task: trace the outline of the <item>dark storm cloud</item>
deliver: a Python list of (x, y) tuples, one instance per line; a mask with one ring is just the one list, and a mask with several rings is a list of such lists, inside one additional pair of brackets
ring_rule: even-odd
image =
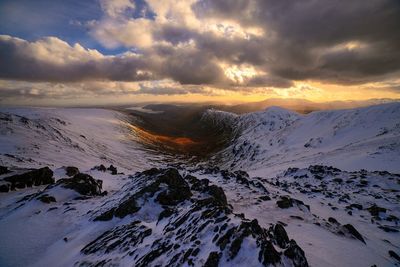
[[(248, 34), (247, 38), (216, 33), (200, 26), (187, 23), (169, 23), (157, 21), (157, 13), (148, 20), (150, 26), (143, 31), (137, 31), (135, 19), (126, 15), (116, 18), (108, 16), (106, 22), (121, 23), (125, 36), (132, 32), (136, 33), (149, 34), (151, 42), (143, 42), (143, 47), (134, 47), (138, 38), (121, 38), (125, 47), (136, 49), (135, 55), (127, 53), (122, 55), (106, 56), (55, 41), (31, 42), (9, 38), (0, 38), (0, 78), (27, 81), (43, 81), (66, 82), (91, 80), (136, 81), (166, 79), (171, 79), (182, 84), (230, 86), (233, 82), (227, 78), (221, 65), (251, 65), (261, 73), (245, 81), (244, 86), (291, 87), (294, 80), (315, 80), (345, 84), (360, 84), (398, 76), (400, 69), (400, 2), (396, 0), (337, 0), (309, 0), (299, 1), (283, 0), (277, 1), (269, 0), (237, 1), (219, 0), (201, 0), (191, 6), (197, 20), (233, 21), (244, 29), (251, 28), (262, 29), (262, 34)], [(47, 55), (42, 54), (41, 45), (51, 54), (57, 45), (68, 51), (64, 54), (55, 54), (53, 59)], [(76, 54), (82, 60), (68, 60)], [(65, 62), (59, 63), (56, 57), (65, 58)], [(98, 28), (107, 23), (94, 23)], [(109, 27), (102, 34), (113, 28)]]
[[(396, 0), (378, 0), (364, 1), (360, 0), (344, 1), (318, 0), (294, 1), (287, 0), (277, 1), (268, 0), (252, 1), (233, 1), (213, 0), (205, 0), (197, 2), (193, 7), (199, 17), (206, 16), (224, 19), (234, 18), (241, 21), (242, 25), (263, 27), (266, 34), (263, 41), (264, 46), (254, 47), (249, 52), (254, 54), (263, 52), (269, 57), (263, 58), (264, 68), (274, 74), (289, 79), (318, 79), (341, 83), (367, 81), (379, 76), (400, 71), (400, 2)], [(345, 49), (333, 52), (329, 49), (339, 45), (356, 41), (368, 48), (358, 51)], [(247, 61), (253, 63), (248, 58), (242, 57)]]

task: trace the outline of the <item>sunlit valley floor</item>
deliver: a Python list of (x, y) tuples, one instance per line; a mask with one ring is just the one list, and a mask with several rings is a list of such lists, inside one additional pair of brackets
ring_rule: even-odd
[(0, 108), (0, 266), (304, 266), (399, 266), (400, 232), (400, 125), (400, 103), (389, 103), (361, 108), (297, 113), (283, 108), (271, 107), (262, 111), (246, 113), (205, 105), (154, 105), (106, 109), (82, 108)]

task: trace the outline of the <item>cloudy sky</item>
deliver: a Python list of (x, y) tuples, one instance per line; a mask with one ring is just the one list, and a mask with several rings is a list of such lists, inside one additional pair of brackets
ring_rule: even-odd
[(317, 101), (381, 98), (400, 98), (400, 0), (279, 0), (84, 0), (0, 0), (0, 104), (25, 104), (54, 105), (124, 103), (139, 101), (254, 101), (272, 97), (301, 98)]

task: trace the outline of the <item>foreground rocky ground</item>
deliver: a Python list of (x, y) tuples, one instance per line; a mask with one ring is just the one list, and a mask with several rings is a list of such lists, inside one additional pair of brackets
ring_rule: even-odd
[[(318, 231), (328, 233), (349, 244), (357, 257), (361, 257), (363, 250), (371, 249), (376, 254), (366, 259), (369, 264), (399, 264), (398, 248), (399, 222), (399, 175), (386, 172), (347, 172), (331, 167), (317, 165), (304, 169), (292, 168), (273, 178), (251, 177), (244, 171), (231, 172), (204, 166), (185, 168), (178, 166), (163, 168), (154, 168), (131, 175), (120, 174), (114, 166), (106, 167), (101, 164), (82, 174), (77, 167), (67, 167), (56, 170), (56, 180), (52, 170), (46, 167), (32, 170), (1, 168), (1, 194), (0, 225), (4, 230), (0, 235), (2, 266), (11, 266), (25, 262), (31, 265), (42, 266), (46, 264), (68, 266), (241, 266), (245, 264), (249, 266), (309, 266), (308, 255), (313, 244), (308, 243), (303, 246), (302, 236), (317, 234), (301, 229), (303, 235), (295, 233), (297, 241), (291, 238), (292, 227), (304, 224), (314, 225)], [(96, 175), (121, 180), (120, 189), (116, 187), (109, 192), (104, 190), (102, 180), (96, 179)], [(12, 239), (22, 234), (26, 244), (22, 245)], [(341, 250), (332, 243), (332, 250)], [(20, 253), (21, 258), (11, 258)], [(43, 246), (43, 251), (34, 249)], [(355, 248), (361, 247), (361, 254)], [(28, 255), (33, 250), (36, 254)], [(59, 255), (64, 255), (60, 262)]]

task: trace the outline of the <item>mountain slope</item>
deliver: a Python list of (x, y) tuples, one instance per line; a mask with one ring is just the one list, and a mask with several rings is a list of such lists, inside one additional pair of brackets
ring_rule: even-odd
[(314, 112), (306, 115), (302, 115), (279, 108), (270, 108), (265, 111), (237, 116), (234, 123), (241, 131), (240, 135), (223, 151), (214, 157), (217, 160), (222, 158), (222, 166), (231, 167), (236, 169), (243, 168), (249, 170), (264, 168), (284, 169), (291, 166), (307, 166), (311, 164), (323, 164), (332, 165), (345, 169), (354, 170), (363, 168), (373, 170), (384, 170), (400, 172), (400, 103), (392, 103), (363, 108), (344, 110)]
[(398, 266), (400, 212), (399, 207), (400, 175), (395, 173), (399, 167), (399, 103), (359, 109), (317, 112), (305, 115), (274, 107), (262, 112), (246, 114), (241, 116), (215, 110), (205, 112), (200, 122), (221, 134), (231, 143), (209, 160), (193, 160), (177, 154), (174, 158), (159, 151), (145, 149), (139, 135), (129, 123), (132, 119), (119, 112), (99, 109), (0, 109), (0, 266), (155, 266), (168, 264), (174, 266), (311, 266)]
[[(121, 167), (129, 169), (150, 166), (146, 158), (149, 153), (140, 144), (135, 132), (129, 128), (127, 117), (121, 113), (103, 109), (84, 109), (9, 108), (0, 110), (0, 165), (30, 167), (36, 167), (40, 165), (63, 166), (73, 165), (86, 169), (101, 163), (117, 164)], [(153, 155), (153, 162), (157, 157)]]

